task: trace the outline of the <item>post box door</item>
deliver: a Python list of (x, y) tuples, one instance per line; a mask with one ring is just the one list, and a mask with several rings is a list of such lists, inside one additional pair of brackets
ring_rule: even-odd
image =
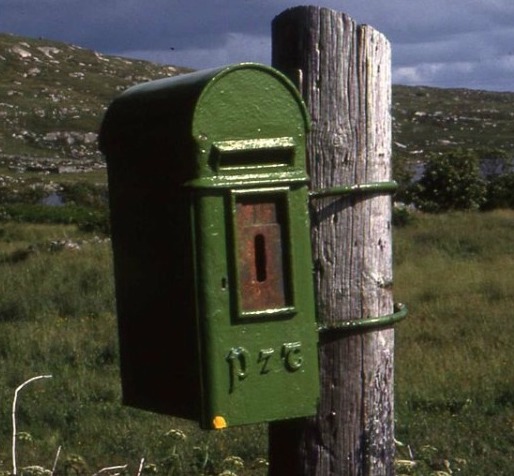
[(234, 198), (235, 230), (237, 257), (238, 311), (240, 317), (248, 316), (257, 313), (270, 310), (283, 311), (291, 310), (292, 304), (291, 280), (289, 256), (287, 252), (289, 240), (287, 226), (287, 196), (285, 192), (262, 193), (263, 192), (239, 193)]

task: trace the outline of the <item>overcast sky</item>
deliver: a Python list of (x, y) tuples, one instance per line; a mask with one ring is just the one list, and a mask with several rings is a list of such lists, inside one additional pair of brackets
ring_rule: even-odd
[(0, 0), (0, 31), (64, 41), (105, 53), (145, 59), (162, 63), (197, 68), (205, 68), (244, 61), (270, 63), (270, 26), (273, 18), (287, 8), (304, 4), (323, 6), (347, 13), (359, 24), (368, 24), (384, 34), (392, 44), (393, 58), (393, 83), (400, 84), (458, 87), (514, 92), (514, 0), (334, 0), (299, 2), (295, 0)]

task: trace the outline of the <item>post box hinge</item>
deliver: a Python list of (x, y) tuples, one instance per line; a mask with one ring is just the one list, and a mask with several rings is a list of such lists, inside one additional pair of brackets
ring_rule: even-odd
[(319, 333), (342, 333), (364, 329), (370, 329), (390, 326), (404, 319), (408, 313), (407, 307), (401, 303), (396, 303), (394, 306), (394, 312), (391, 314), (379, 317), (373, 317), (358, 319), (347, 320), (329, 324), (320, 324), (317, 329)]
[(333, 196), (355, 195), (362, 194), (389, 193), (395, 193), (398, 187), (397, 181), (384, 181), (382, 182), (375, 182), (342, 186), (336, 186), (318, 190), (313, 190), (309, 192), (309, 196), (315, 199)]

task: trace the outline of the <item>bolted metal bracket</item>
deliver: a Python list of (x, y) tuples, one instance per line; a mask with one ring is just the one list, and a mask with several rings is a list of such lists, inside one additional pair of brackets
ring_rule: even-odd
[(394, 306), (394, 312), (395, 313), (379, 317), (372, 317), (342, 321), (335, 323), (318, 325), (318, 333), (343, 333), (356, 330), (365, 329), (377, 328), (390, 326), (404, 319), (408, 313), (407, 307), (401, 303), (396, 303)]

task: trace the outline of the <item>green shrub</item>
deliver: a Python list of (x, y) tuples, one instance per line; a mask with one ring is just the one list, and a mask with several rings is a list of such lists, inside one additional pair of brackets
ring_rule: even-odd
[(395, 193), (395, 201), (403, 203), (411, 203), (411, 191), (414, 175), (412, 167), (408, 161), (401, 162), (393, 157), (393, 170), (394, 180), (398, 183), (398, 188)]
[(491, 178), (488, 182), (487, 187), (486, 201), (483, 206), (483, 209), (490, 210), (500, 208), (514, 208), (514, 173), (510, 173), (506, 174), (500, 175)]
[(46, 196), (47, 196), (52, 186), (49, 186), (44, 183), (37, 180), (29, 180), (22, 177), (13, 177), (5, 175), (0, 175), (0, 203), (27, 203), (34, 204), (39, 202)]
[(66, 183), (61, 184), (62, 189), (59, 194), (65, 204), (74, 204), (79, 206), (97, 209), (105, 209), (107, 206), (107, 186), (104, 184), (96, 184), (85, 181)]
[(478, 157), (473, 152), (456, 150), (445, 155), (433, 157), (427, 162), (422, 178), (412, 187), (412, 201), (417, 208), (423, 211), (436, 213), (454, 210), (469, 210), (481, 208), (486, 199), (486, 185), (480, 174)]
[(393, 226), (398, 227), (402, 227), (414, 223), (415, 219), (415, 215), (405, 206), (394, 206), (392, 213), (392, 222)]
[(109, 217), (107, 208), (97, 209), (89, 208), (73, 204), (69, 204), (62, 206), (52, 206), (40, 204), (20, 203), (15, 203), (0, 206), (0, 221), (10, 221), (30, 223), (74, 224), (78, 225), (79, 229), (85, 232), (93, 232), (108, 235), (110, 231)]

